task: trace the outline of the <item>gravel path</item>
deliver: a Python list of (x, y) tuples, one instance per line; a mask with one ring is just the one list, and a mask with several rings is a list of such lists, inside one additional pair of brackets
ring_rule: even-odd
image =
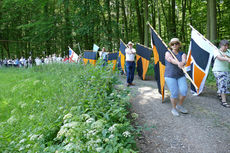
[[(168, 90), (166, 92), (165, 101), (161, 103), (161, 95), (158, 93), (156, 81), (141, 81), (136, 75), (134, 82), (137, 86), (127, 87), (130, 88), (132, 97), (130, 101), (132, 106), (130, 111), (136, 113), (140, 116), (134, 123), (143, 127), (142, 136), (137, 138), (137, 144), (141, 153), (230, 153), (230, 108), (225, 108), (219, 104), (219, 102), (216, 96), (216, 90), (205, 88), (202, 94), (198, 96), (192, 96), (189, 92), (183, 106), (189, 111), (189, 114), (180, 114), (179, 118), (171, 115), (171, 105)], [(120, 80), (125, 84), (125, 78), (123, 75)]]

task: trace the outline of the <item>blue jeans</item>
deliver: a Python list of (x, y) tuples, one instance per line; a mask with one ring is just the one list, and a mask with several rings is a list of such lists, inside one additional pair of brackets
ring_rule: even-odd
[(187, 94), (187, 87), (188, 89), (186, 79), (183, 75), (183, 77), (179, 78), (178, 79), (174, 78), (165, 77), (165, 81), (168, 87), (171, 94), (171, 98), (178, 98), (179, 91), (181, 95), (182, 96), (186, 96)]
[(126, 65), (127, 77), (127, 83), (132, 83), (134, 79), (135, 66), (135, 62), (134, 61), (130, 62), (132, 61), (126, 61)]

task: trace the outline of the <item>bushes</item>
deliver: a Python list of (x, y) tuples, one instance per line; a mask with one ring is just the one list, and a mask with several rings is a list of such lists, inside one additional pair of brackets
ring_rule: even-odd
[(17, 75), (18, 80), (8, 88), (8, 92), (0, 97), (6, 99), (10, 114), (5, 116), (5, 120), (0, 123), (0, 152), (16, 152), (20, 151), (27, 152), (53, 152), (57, 151), (66, 152), (135, 152), (131, 149), (135, 148), (135, 143), (133, 135), (133, 129), (126, 117), (128, 113), (127, 108), (129, 105), (127, 98), (128, 91), (121, 86), (115, 90), (114, 86), (117, 82), (117, 77), (110, 70), (98, 66), (94, 67), (89, 65), (88, 66), (65, 64), (59, 64), (55, 65), (47, 65), (25, 70), (18, 69), (4, 70), (8, 76), (13, 76)]

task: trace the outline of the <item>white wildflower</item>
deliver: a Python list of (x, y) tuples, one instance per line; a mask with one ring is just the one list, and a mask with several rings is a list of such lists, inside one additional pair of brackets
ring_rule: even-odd
[(27, 105), (28, 104), (25, 103), (21, 104), (21, 108), (25, 108)]
[(111, 93), (110, 96), (114, 96), (114, 93)]
[(85, 120), (89, 119), (90, 117), (90, 115), (86, 114), (82, 114), (81, 117)]
[(70, 143), (68, 144), (63, 148), (67, 151), (71, 151), (75, 146), (74, 143)]
[(70, 113), (66, 114), (63, 118), (63, 120), (66, 120), (72, 118), (73, 115)]
[(99, 120), (97, 121), (93, 123), (92, 123), (91, 127), (94, 129), (99, 129), (103, 127), (103, 121), (101, 120)]
[(19, 141), (20, 144), (25, 142), (26, 140), (27, 139), (23, 139)]
[(97, 134), (97, 131), (95, 130), (91, 130), (87, 133), (87, 137), (93, 136)]
[(114, 137), (114, 135), (112, 133), (109, 137), (109, 139), (113, 139)]
[(137, 119), (139, 115), (136, 113), (132, 113), (131, 115), (133, 119)]
[(30, 148), (31, 144), (29, 144), (25, 146), (27, 147), (25, 148)]
[(42, 133), (39, 137), (38, 135), (38, 140), (41, 140), (44, 136)]
[(121, 95), (118, 94), (117, 97), (120, 98), (121, 98)]
[(96, 148), (97, 153), (98, 152), (100, 152), (104, 149), (101, 147), (100, 147)]
[(60, 107), (57, 109), (61, 110), (65, 108), (64, 107)]
[(19, 151), (21, 151), (25, 149), (24, 145), (23, 147), (22, 145), (19, 149)]
[(101, 139), (97, 139), (96, 142), (97, 143), (101, 143), (102, 142)]
[(63, 125), (63, 128), (73, 128), (78, 126), (80, 124), (77, 122), (69, 122), (71, 123), (67, 123)]
[(89, 124), (95, 121), (94, 120), (93, 118), (88, 118), (90, 119), (86, 120), (86, 123)]
[(32, 135), (30, 138), (30, 141), (34, 141), (36, 139), (38, 139), (36, 138), (40, 135), (34, 135), (36, 134)]
[(11, 141), (10, 143), (11, 145), (16, 143), (14, 142), (16, 141)]
[(67, 131), (67, 129), (65, 128), (61, 128), (57, 135), (57, 138), (62, 138), (60, 137), (64, 136)]
[(109, 140), (108, 138), (104, 138), (106, 139), (104, 140), (106, 143), (110, 141)]
[(11, 114), (13, 114), (18, 110), (15, 109), (14, 108), (11, 112)]
[(35, 116), (34, 115), (30, 115), (29, 118), (31, 121)]
[(119, 124), (115, 124), (109, 128), (110, 133), (111, 132), (114, 132), (116, 130), (116, 126)]
[(11, 116), (7, 121), (7, 123), (12, 124), (18, 120), (14, 117), (16, 116)]
[(123, 134), (124, 137), (130, 137), (131, 136), (129, 131), (125, 131)]

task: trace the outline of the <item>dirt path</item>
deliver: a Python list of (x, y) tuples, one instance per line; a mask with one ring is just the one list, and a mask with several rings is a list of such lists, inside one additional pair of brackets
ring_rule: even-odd
[[(141, 81), (136, 75), (134, 82), (135, 82), (136, 86), (129, 87), (133, 98), (131, 100), (131, 111), (137, 113), (139, 116), (136, 123), (144, 127), (141, 138), (140, 136), (137, 141), (139, 150), (144, 153), (230, 153), (230, 109), (220, 105), (216, 95), (216, 91), (211, 89), (205, 88), (201, 96), (193, 96), (189, 93), (184, 103), (184, 107), (190, 112), (186, 115), (180, 114), (179, 118), (171, 115), (171, 105), (168, 92), (166, 89), (166, 98), (164, 103), (161, 102), (161, 95), (158, 93), (156, 81)], [(123, 75), (121, 81), (125, 84), (125, 78)]]

